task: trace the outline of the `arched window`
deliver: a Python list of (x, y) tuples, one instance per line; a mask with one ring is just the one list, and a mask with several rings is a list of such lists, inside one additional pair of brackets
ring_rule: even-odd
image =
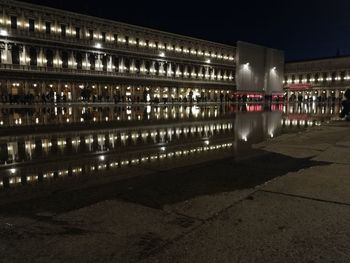
[(68, 68), (68, 52), (66, 51), (62, 51), (61, 57), (62, 61), (62, 68)]
[(107, 55), (103, 55), (102, 59), (103, 71), (107, 71), (108, 56)]
[(89, 60), (90, 66), (90, 70), (95, 70), (95, 54), (89, 54)]
[(13, 45), (11, 50), (12, 60), (12, 64), (17, 65), (21, 64), (20, 63), (19, 48), (19, 46), (15, 45)]
[(54, 55), (52, 50), (51, 49), (47, 49), (46, 51), (46, 55), (45, 53), (47, 62), (47, 67), (52, 68), (53, 66), (53, 59)]
[(34, 47), (30, 47), (29, 49), (30, 65), (33, 66), (37, 66), (37, 49)]
[(82, 55), (79, 51), (78, 53), (77, 51), (76, 56), (77, 69), (80, 70), (82, 69)]

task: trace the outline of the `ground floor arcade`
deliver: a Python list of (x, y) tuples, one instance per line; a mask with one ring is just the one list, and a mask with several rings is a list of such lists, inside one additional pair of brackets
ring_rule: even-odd
[(342, 100), (346, 89), (348, 88), (344, 87), (319, 87), (297, 88), (287, 88), (289, 87), (285, 88), (285, 96), (287, 101), (292, 102), (298, 102), (296, 101), (303, 102), (334, 102)]
[(0, 102), (9, 103), (62, 102), (78, 102), (82, 101), (91, 102), (172, 102), (177, 101), (181, 102), (196, 101), (214, 102), (219, 101), (227, 101), (232, 100), (235, 95), (233, 87), (226, 87), (224, 88), (215, 86), (211, 88), (189, 87), (183, 86), (179, 87), (173, 86), (143, 85), (94, 82), (86, 82), (82, 83), (76, 82), (45, 81), (27, 80), (14, 80), (8, 81), (0, 81)]

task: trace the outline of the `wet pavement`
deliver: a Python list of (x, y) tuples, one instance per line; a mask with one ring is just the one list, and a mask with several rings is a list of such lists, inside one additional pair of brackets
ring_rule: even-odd
[[(31, 112), (3, 111), (0, 120), (3, 128), (0, 139), (0, 184), (2, 188), (0, 196), (0, 252), (5, 262), (77, 262), (260, 262), (300, 262), (309, 253), (304, 262), (327, 262), (337, 255), (342, 260), (347, 258), (347, 245), (329, 249), (329, 256), (316, 257), (316, 252), (325, 248), (320, 242), (327, 238), (337, 243), (348, 242), (347, 222), (347, 194), (336, 194), (335, 188), (346, 192), (348, 157), (338, 158), (334, 146), (348, 153), (348, 141), (343, 139), (348, 134), (348, 126), (326, 124), (331, 119), (337, 118), (339, 106), (301, 105), (274, 105), (270, 107), (259, 105), (128, 107), (70, 107), (55, 109), (32, 108)], [(333, 178), (327, 177), (333, 165), (337, 165)], [(324, 191), (324, 183), (331, 184), (333, 191)], [(321, 230), (316, 236), (314, 232), (323, 228), (327, 230), (326, 236)], [(82, 117), (88, 111), (89, 119)], [(344, 182), (342, 186), (338, 186), (338, 180)], [(4, 132), (13, 129), (13, 134)], [(335, 222), (339, 215), (342, 219)]]

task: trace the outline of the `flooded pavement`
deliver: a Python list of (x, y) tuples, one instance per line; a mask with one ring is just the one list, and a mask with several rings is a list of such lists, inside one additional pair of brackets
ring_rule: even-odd
[(169, 166), (176, 169), (176, 163), (181, 164), (183, 160), (194, 159), (210, 161), (210, 159), (229, 158), (235, 160), (256, 154), (256, 150), (252, 149), (251, 145), (273, 138), (282, 133), (296, 132), (310, 126), (318, 125), (339, 114), (339, 106), (330, 107), (304, 104), (287, 106), (281, 105), (273, 105), (267, 108), (262, 105), (220, 106), (161, 106), (117, 107), (69, 107), (61, 108), (55, 107), (47, 108), (35, 107), (27, 109), (2, 109), (0, 117), (0, 187), (4, 189), (39, 183), (65, 177), (87, 176), (114, 172), (118, 175), (118, 170), (137, 166), (152, 169), (152, 167)]
[(86, 262), (139, 262), (155, 255), (159, 251), (198, 227), (211, 221), (242, 199), (249, 199), (259, 186), (290, 172), (295, 172), (312, 167), (323, 167), (327, 162), (303, 158), (299, 158), (252, 147), (267, 141), (277, 140), (281, 134), (303, 133), (307, 127), (319, 126), (338, 115), (339, 106), (295, 105), (273, 105), (269, 107), (261, 105), (192, 106), (86, 107), (45, 108), (33, 107), (28, 110), (6, 109), (1, 112), (0, 161), (0, 235), (0, 250), (5, 262), (23, 262), (23, 257), (35, 262), (75, 262), (80, 259)]

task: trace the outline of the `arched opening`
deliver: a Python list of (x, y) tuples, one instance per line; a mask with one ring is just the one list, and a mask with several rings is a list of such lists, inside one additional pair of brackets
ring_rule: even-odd
[(35, 47), (30, 47), (29, 52), (30, 62), (30, 66), (37, 66), (37, 51)]
[(76, 52), (76, 57), (77, 69), (80, 70), (82, 69), (82, 54), (78, 52), (77, 54)]
[(105, 54), (102, 58), (103, 71), (107, 71), (108, 56), (106, 55)]
[(95, 55), (94, 54), (90, 54), (89, 56), (90, 70), (95, 70)]
[(14, 45), (13, 45), (11, 50), (12, 60), (12, 64), (17, 65), (21, 64), (20, 63), (19, 47), (20, 46)]
[(54, 55), (52, 50), (51, 49), (47, 49), (45, 53), (46, 53), (45, 56), (46, 54), (47, 66), (49, 68), (53, 68), (53, 59)]
[(68, 52), (64, 51), (63, 50), (61, 55), (62, 63), (62, 68), (66, 68), (64, 69), (68, 68)]

